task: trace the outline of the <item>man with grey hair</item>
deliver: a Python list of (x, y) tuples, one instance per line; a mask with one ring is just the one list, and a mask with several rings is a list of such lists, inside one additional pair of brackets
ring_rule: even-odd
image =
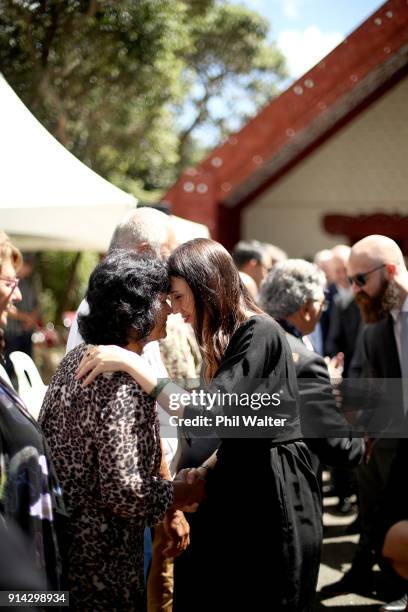
[(141, 207), (128, 213), (115, 229), (109, 247), (109, 252), (116, 249), (136, 250), (140, 252), (147, 250), (153, 251), (157, 256), (168, 257), (176, 245), (174, 231), (172, 226), (170, 217), (164, 213), (151, 207)]
[[(108, 253), (118, 249), (135, 250), (139, 253), (153, 252), (157, 257), (167, 258), (175, 246), (175, 237), (169, 216), (153, 208), (141, 207), (129, 212), (115, 228), (109, 247)], [(78, 314), (88, 314), (88, 308), (85, 298), (78, 308), (76, 316), (72, 323), (67, 341), (66, 352), (68, 352), (83, 341), (78, 328)], [(158, 365), (158, 343), (149, 343), (143, 353), (148, 353), (153, 361), (152, 365)]]
[(286, 332), (286, 336), (292, 352), (298, 380), (301, 403), (300, 414), (302, 430), (312, 454), (313, 466), (317, 474), (321, 471), (319, 463), (334, 466), (352, 468), (361, 461), (364, 450), (364, 442), (358, 438), (353, 439), (351, 427), (337, 408), (326, 363), (320, 355), (306, 346), (302, 338), (313, 331), (324, 308), (326, 279), (324, 274), (316, 265), (300, 259), (290, 259), (277, 263), (261, 287), (260, 296), (260, 304), (263, 309), (277, 320)]
[[(263, 291), (261, 292), (263, 308), (277, 319), (286, 319), (295, 317), (295, 325), (301, 315), (304, 320), (301, 327), (308, 330), (301, 335), (309, 334), (314, 328), (319, 314), (323, 309), (324, 301), (324, 291), (326, 284), (325, 274), (315, 265), (301, 259), (288, 259), (288, 260), (277, 263), (265, 281)], [(311, 308), (317, 304), (317, 308)]]

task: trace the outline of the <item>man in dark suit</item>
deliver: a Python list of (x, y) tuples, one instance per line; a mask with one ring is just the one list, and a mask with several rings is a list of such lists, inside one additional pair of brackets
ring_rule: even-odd
[[(401, 250), (394, 241), (384, 236), (369, 236), (353, 245), (348, 264), (348, 276), (364, 321), (368, 324), (363, 331), (361, 347), (362, 368), (361, 395), (368, 398), (362, 410), (361, 420), (371, 438), (365, 463), (358, 468), (359, 497), (362, 528), (358, 550), (350, 570), (339, 582), (331, 586), (332, 593), (353, 591), (368, 579), (369, 573), (376, 559), (373, 553), (374, 532), (378, 527), (376, 522), (397, 444), (397, 435), (406, 435), (406, 412), (408, 399), (404, 382), (408, 376), (408, 274)], [(383, 606), (382, 611), (392, 611), (405, 610), (406, 596), (400, 600)]]
[(302, 430), (312, 455), (315, 472), (320, 474), (321, 464), (353, 468), (361, 461), (364, 450), (364, 442), (359, 438), (352, 438), (351, 428), (337, 407), (326, 362), (320, 355), (306, 346), (302, 338), (312, 332), (318, 322), (325, 303), (324, 289), (327, 282), (322, 271), (314, 264), (301, 260), (294, 259), (278, 263), (269, 275), (261, 288), (260, 297), (261, 304), (267, 313), (275, 317), (285, 330), (288, 342), (292, 352), (298, 380), (301, 403), (300, 413)]

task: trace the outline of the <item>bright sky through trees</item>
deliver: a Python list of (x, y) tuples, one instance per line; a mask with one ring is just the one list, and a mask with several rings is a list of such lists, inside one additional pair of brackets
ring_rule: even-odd
[(294, 78), (298, 78), (341, 42), (345, 36), (352, 31), (383, 4), (383, 1), (375, 0), (309, 0), (232, 0), (235, 4), (240, 4), (256, 11), (268, 19), (271, 25), (271, 30), (269, 36), (271, 40), (277, 41), (279, 47), (286, 57), (290, 75)]

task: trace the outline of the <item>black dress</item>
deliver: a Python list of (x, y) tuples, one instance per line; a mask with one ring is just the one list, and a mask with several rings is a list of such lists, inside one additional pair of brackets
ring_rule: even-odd
[(41, 582), (46, 580), (49, 588), (57, 590), (61, 589), (62, 565), (60, 542), (57, 536), (64, 531), (67, 520), (60, 489), (53, 468), (46, 443), (39, 427), (27, 411), (23, 403), (14, 391), (7, 383), (0, 379), (0, 518), (3, 522), (3, 529), (9, 526), (12, 532), (15, 528), (24, 535), (27, 546), (27, 561), (37, 572), (37, 578), (32, 578)]
[[(269, 393), (280, 392), (282, 403), (274, 409), (275, 415), (286, 419), (285, 427), (269, 428), (268, 436), (254, 437), (253, 429), (246, 432), (253, 437), (244, 438), (240, 429), (235, 439), (231, 433), (232, 428), (225, 428), (226, 437), (222, 439), (217, 455), (216, 467), (207, 474), (207, 498), (191, 518), (191, 546), (175, 563), (175, 581), (174, 612), (243, 610), (266, 611), (307, 611), (312, 609), (318, 574), (322, 534), (321, 505), (319, 487), (311, 466), (309, 450), (302, 441), (299, 423), (299, 397), (291, 353), (283, 331), (269, 316), (257, 315), (244, 322), (232, 337), (215, 378), (215, 387), (224, 393), (253, 394), (268, 387)], [(192, 417), (209, 412), (202, 408), (187, 407), (183, 417)], [(225, 406), (217, 406), (215, 413), (226, 412)], [(260, 417), (265, 411), (262, 407), (257, 413)]]

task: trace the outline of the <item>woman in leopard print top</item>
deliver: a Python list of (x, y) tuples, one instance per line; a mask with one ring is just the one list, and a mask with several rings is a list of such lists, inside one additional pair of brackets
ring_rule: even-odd
[[(154, 401), (124, 372), (99, 377), (93, 386), (83, 388), (74, 375), (88, 347), (83, 343), (67, 354), (61, 363), (49, 387), (40, 416), (40, 422), (49, 443), (71, 517), (69, 530), (68, 579), (72, 609), (107, 610), (144, 610), (143, 547), (143, 528), (161, 521), (166, 511), (177, 499), (176, 485), (158, 477), (161, 458), (159, 431)], [(166, 320), (170, 310), (166, 301), (168, 278), (165, 266), (157, 260), (123, 252), (116, 252), (99, 264), (91, 276), (87, 297), (90, 312), (79, 320), (81, 334), (88, 343), (119, 344), (140, 353), (145, 342), (165, 337)]]

